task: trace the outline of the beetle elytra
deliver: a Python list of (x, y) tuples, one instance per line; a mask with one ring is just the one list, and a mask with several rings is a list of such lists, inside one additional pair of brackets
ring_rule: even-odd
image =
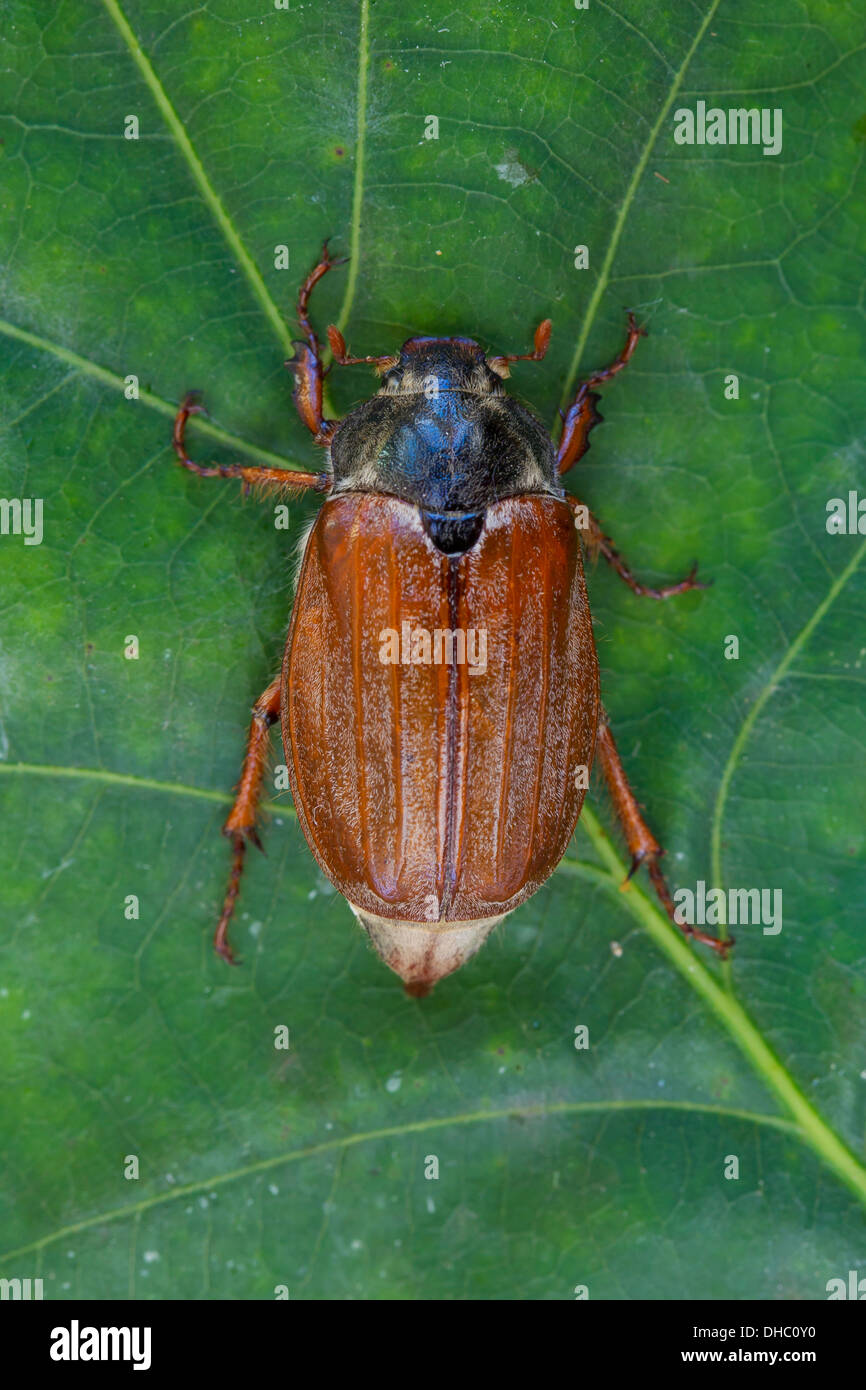
[[(308, 311), (312, 288), (335, 263), (325, 242), (320, 260), (301, 287), (297, 308), (302, 334), (292, 361), (295, 407), (327, 459), (323, 471), (307, 473), (250, 466), (197, 464), (185, 453), (185, 421), (202, 406), (187, 396), (176, 416), (173, 445), (181, 464), (194, 472), (292, 492), (308, 487), (325, 498), (306, 540), (281, 672), (255, 703), (240, 783), (224, 831), (233, 846), (232, 874), (214, 940), (219, 955), (234, 962), (228, 936), (248, 842), (259, 845), (256, 824), (271, 727), (279, 718), (298, 822), (320, 867), (345, 898), (382, 959), (418, 997), (476, 953), (494, 926), (535, 892), (559, 864), (580, 815), (589, 767), (597, 756), (631, 855), (631, 874), (645, 861), (655, 890), (672, 921), (675, 909), (659, 863), (663, 851), (641, 815), (600, 702), (598, 668), (580, 544), (605, 558), (636, 594), (661, 599), (698, 587), (695, 572), (659, 590), (640, 584), (587, 508), (564, 491), (560, 477), (582, 457), (598, 417), (596, 388), (625, 368), (642, 333), (630, 313), (626, 345), (612, 364), (583, 381), (566, 413), (558, 446), (531, 412), (504, 391), (511, 361), (543, 359), (552, 330), (549, 319), (539, 324), (531, 353), (489, 356), (470, 338), (415, 337), (392, 356), (350, 358), (338, 329), (327, 330), (336, 364), (372, 363), (381, 379), (378, 392), (338, 422), (322, 417), (324, 361)], [(687, 934), (724, 954), (731, 944), (677, 922)]]

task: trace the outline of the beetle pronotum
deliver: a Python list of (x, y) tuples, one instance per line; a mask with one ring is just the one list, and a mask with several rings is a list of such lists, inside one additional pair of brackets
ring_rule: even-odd
[[(297, 818), (320, 868), (343, 894), (380, 956), (418, 997), (476, 953), (494, 926), (536, 891), (561, 860), (581, 812), (587, 772), (596, 754), (631, 854), (631, 874), (645, 861), (655, 892), (675, 923), (673, 903), (658, 862), (663, 851), (645, 822), (625, 774), (599, 696), (598, 666), (582, 567), (579, 522), (589, 551), (602, 554), (635, 594), (663, 599), (698, 586), (695, 574), (657, 590), (638, 582), (588, 509), (564, 491), (560, 478), (583, 456), (598, 416), (596, 388), (625, 368), (642, 333), (630, 313), (626, 344), (614, 362), (582, 383), (564, 417), (558, 446), (531, 413), (503, 390), (512, 360), (542, 360), (550, 339), (551, 321), (538, 325), (532, 353), (489, 356), (467, 338), (415, 337), (390, 356), (350, 358), (340, 331), (328, 328), (329, 342), (337, 364), (372, 363), (381, 378), (378, 393), (338, 422), (322, 417), (323, 367), (320, 345), (309, 318), (310, 291), (335, 263), (325, 242), (320, 260), (301, 286), (296, 310), (303, 335), (292, 361), (295, 406), (326, 458), (324, 471), (307, 473), (240, 465), (202, 466), (186, 456), (186, 419), (202, 408), (194, 394), (185, 399), (176, 416), (173, 444), (181, 464), (199, 475), (234, 478), (291, 493), (309, 487), (326, 498), (305, 541), (283, 665), (254, 706), (241, 780), (224, 831), (234, 846), (231, 878), (215, 935), (216, 952), (233, 963), (228, 937), (248, 841), (260, 846), (256, 827), (271, 726), (279, 717)], [(724, 954), (731, 944), (684, 924), (685, 933)]]

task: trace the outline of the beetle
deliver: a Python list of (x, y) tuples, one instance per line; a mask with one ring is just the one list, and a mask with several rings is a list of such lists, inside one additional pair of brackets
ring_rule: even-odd
[(176, 415), (172, 445), (182, 466), (201, 476), (235, 479), (290, 495), (309, 488), (325, 498), (305, 540), (281, 671), (255, 702), (240, 782), (223, 832), (233, 844), (232, 869), (213, 944), (224, 960), (236, 964), (228, 936), (249, 842), (261, 848), (257, 825), (271, 727), (279, 718), (297, 818), (316, 861), (346, 900), (383, 961), (402, 978), (408, 995), (420, 997), (476, 953), (495, 925), (535, 893), (558, 865), (577, 824), (592, 763), (597, 757), (631, 856), (630, 878), (643, 862), (666, 913), (689, 936), (725, 955), (731, 944), (678, 921), (659, 861), (664, 852), (644, 820), (620, 760), (599, 693), (598, 667), (580, 548), (604, 557), (635, 594), (661, 600), (700, 586), (695, 573), (659, 589), (639, 583), (592, 513), (563, 487), (561, 478), (584, 454), (599, 416), (597, 388), (624, 369), (644, 331), (629, 312), (627, 340), (616, 360), (581, 383), (563, 417), (558, 445), (531, 412), (504, 391), (512, 361), (544, 359), (552, 321), (539, 324), (531, 353), (487, 356), (475, 341), (464, 337), (412, 337), (393, 355), (352, 358), (338, 329), (327, 329), (335, 364), (371, 363), (380, 377), (379, 391), (338, 422), (323, 417), (324, 355), (309, 316), (311, 290), (335, 264), (326, 240), (319, 260), (300, 288), (296, 313), (303, 337), (293, 344), (294, 404), (327, 461), (321, 472), (196, 463), (185, 452), (187, 418), (203, 409), (198, 393), (187, 395)]

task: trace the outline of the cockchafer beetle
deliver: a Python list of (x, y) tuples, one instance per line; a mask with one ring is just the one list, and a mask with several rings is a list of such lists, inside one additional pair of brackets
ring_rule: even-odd
[[(326, 454), (326, 470), (308, 473), (241, 465), (203, 466), (186, 456), (186, 419), (203, 408), (193, 392), (177, 413), (172, 444), (182, 465), (200, 475), (235, 479), (292, 494), (308, 487), (326, 498), (306, 538), (281, 672), (256, 701), (237, 795), (223, 830), (234, 846), (230, 881), (213, 943), (220, 956), (234, 964), (228, 936), (248, 842), (261, 846), (256, 827), (271, 726), (279, 717), (297, 817), (314, 857), (349, 905), (380, 956), (403, 979), (407, 993), (419, 997), (476, 953), (495, 925), (538, 890), (562, 858), (580, 815), (588, 772), (596, 753), (631, 855), (631, 875), (645, 860), (656, 894), (675, 923), (672, 899), (659, 865), (662, 849), (646, 824), (623, 769), (599, 696), (598, 667), (579, 542), (603, 556), (636, 594), (661, 599), (699, 587), (695, 574), (657, 590), (639, 583), (589, 510), (562, 489), (561, 477), (583, 456), (598, 416), (596, 389), (625, 368), (643, 331), (630, 313), (625, 346), (612, 364), (583, 381), (564, 417), (558, 447), (535, 417), (503, 389), (511, 361), (543, 359), (551, 333), (550, 319), (538, 325), (532, 353), (489, 356), (468, 337), (414, 337), (396, 355), (352, 358), (338, 329), (327, 329), (336, 364), (371, 363), (382, 380), (377, 394), (338, 422), (323, 418), (323, 356), (308, 314), (311, 290), (335, 263), (327, 244), (300, 290), (296, 312), (304, 339), (295, 343), (293, 398), (302, 420)], [(731, 944), (679, 923), (686, 934), (725, 954)]]

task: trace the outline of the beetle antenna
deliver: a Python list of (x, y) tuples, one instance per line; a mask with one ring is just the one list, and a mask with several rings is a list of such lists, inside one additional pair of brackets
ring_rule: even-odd
[(520, 360), (541, 361), (545, 356), (549, 345), (553, 322), (549, 319), (545, 319), (536, 328), (534, 336), (534, 348), (532, 352), (524, 354), (507, 354), (494, 356), (487, 359), (489, 365), (493, 371), (502, 376), (509, 376), (509, 363)]
[(380, 373), (395, 365), (399, 358), (395, 355), (353, 356), (347, 354), (344, 336), (335, 325), (329, 325), (327, 332), (328, 339), (335, 361), (338, 365), (373, 364)]

